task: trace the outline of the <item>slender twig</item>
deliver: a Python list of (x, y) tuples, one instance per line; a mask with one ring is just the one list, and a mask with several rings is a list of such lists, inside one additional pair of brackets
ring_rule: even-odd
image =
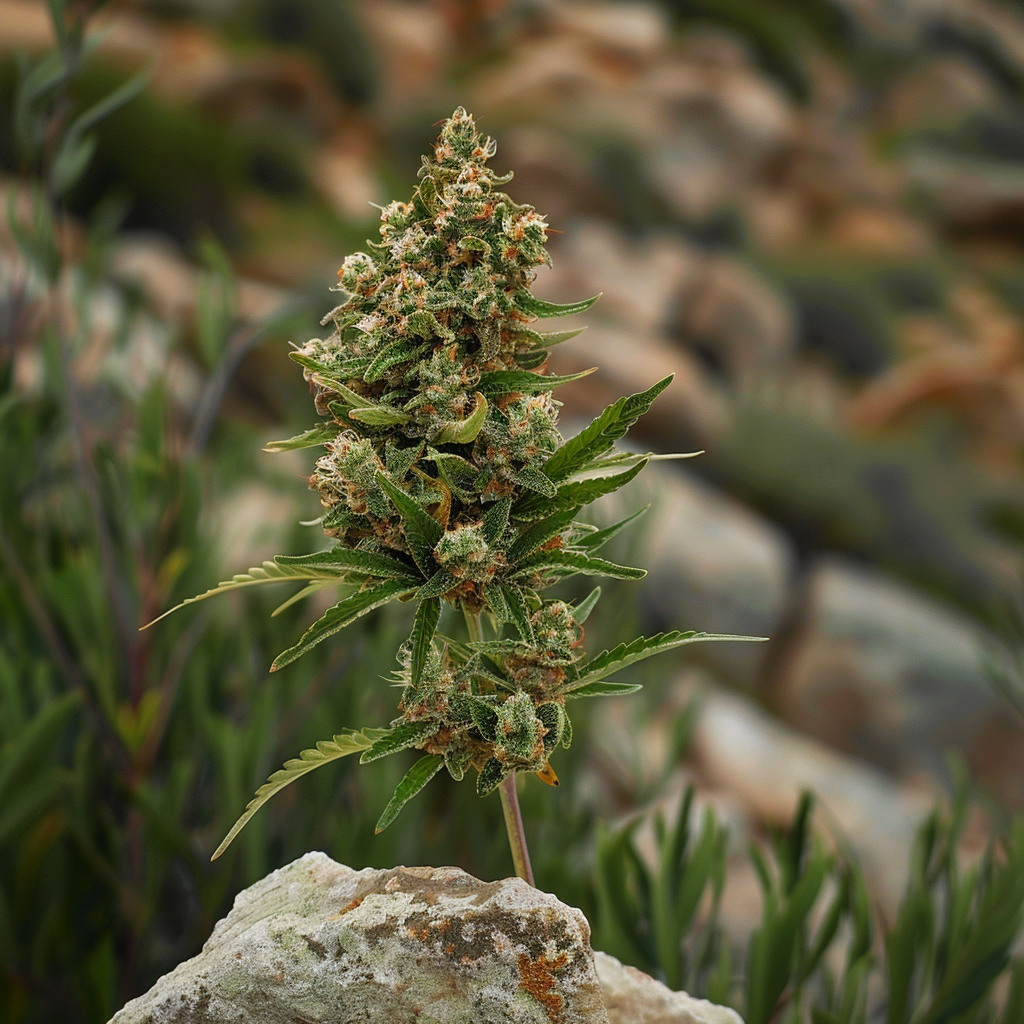
[[(499, 786), (504, 818), (516, 875), (533, 887), (535, 883), (516, 788), (516, 773), (512, 772)], [(463, 610), (471, 642), (481, 642), (483, 638), (482, 617), (481, 611), (472, 611), (464, 606)]]

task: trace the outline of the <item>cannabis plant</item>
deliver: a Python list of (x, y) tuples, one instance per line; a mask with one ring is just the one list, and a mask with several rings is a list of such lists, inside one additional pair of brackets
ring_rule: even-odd
[[(538, 319), (583, 312), (597, 297), (561, 306), (535, 297), (530, 290), (538, 268), (549, 263), (546, 220), (531, 207), (516, 203), (499, 188), (511, 179), (488, 169), (495, 142), (480, 135), (471, 116), (460, 107), (444, 125), (410, 202), (393, 202), (381, 211), (380, 241), (348, 257), (338, 273), (342, 302), (322, 320), (333, 330), (290, 353), (311, 385), (320, 424), (269, 449), (325, 448), (310, 480), (325, 510), (318, 521), (335, 546), (307, 555), (277, 558), (192, 600), (243, 587), (289, 580), (307, 584), (293, 599), (325, 587), (342, 587), (342, 598), (271, 666), (278, 671), (360, 617), (394, 600), (416, 605), (411, 634), (398, 652), (399, 714), (388, 727), (344, 731), (289, 762), (264, 785), (214, 855), (218, 857), (260, 806), (293, 780), (331, 760), (360, 751), (363, 763), (413, 747), (422, 754), (401, 781), (376, 826), (381, 832), (442, 767), (457, 781), (473, 770), (481, 797), (500, 789), (517, 872), (532, 882), (516, 797), (515, 774), (528, 771), (557, 786), (550, 759), (571, 741), (570, 700), (633, 692), (639, 686), (607, 678), (653, 654), (701, 640), (744, 639), (678, 631), (637, 639), (587, 659), (583, 652), (584, 622), (598, 599), (599, 587), (577, 605), (543, 596), (547, 588), (576, 575), (639, 580), (646, 571), (599, 558), (600, 548), (641, 513), (601, 530), (580, 520), (582, 508), (632, 481), (652, 456), (617, 452), (613, 447), (670, 383), (671, 376), (610, 406), (568, 442), (558, 433), (555, 388), (586, 375), (553, 376), (545, 372), (550, 347), (580, 332), (540, 333), (531, 326)], [(456, 637), (439, 629), (445, 605), (463, 613), (467, 633)]]

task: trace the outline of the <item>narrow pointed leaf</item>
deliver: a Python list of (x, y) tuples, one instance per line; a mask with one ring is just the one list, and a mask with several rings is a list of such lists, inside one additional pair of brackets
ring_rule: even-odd
[(563, 533), (574, 520), (579, 510), (579, 506), (572, 506), (567, 509), (556, 513), (533, 524), (523, 531), (510, 546), (506, 556), (509, 563), (513, 564), (530, 555), (544, 544)]
[(375, 552), (339, 547), (306, 555), (288, 556), (277, 556), (275, 561), (282, 566), (336, 568), (347, 573), (391, 579), (407, 579), (417, 583), (419, 575), (415, 567), (396, 558)]
[(518, 518), (533, 518), (563, 509), (587, 505), (603, 495), (614, 492), (633, 480), (646, 466), (646, 460), (623, 472), (608, 476), (595, 477), (562, 484), (551, 498), (538, 497), (531, 495), (523, 498), (513, 507), (513, 515)]
[(450, 571), (440, 568), (417, 592), (417, 599), (422, 600), (435, 599), (442, 596), (458, 584), (458, 580)]
[(444, 532), (442, 526), (420, 505), (409, 495), (398, 487), (382, 474), (378, 474), (378, 482), (402, 518), (406, 537), (416, 563), (426, 577), (433, 575), (433, 550)]
[(314, 383), (325, 390), (338, 394), (345, 404), (354, 408), (369, 408), (374, 404), (353, 390), (341, 379), (328, 373), (320, 372), (314, 372), (311, 378)]
[(563, 690), (567, 694), (599, 681), (617, 671), (654, 655), (692, 643), (729, 641), (762, 642), (768, 638), (701, 633), (692, 631), (685, 632), (673, 631), (649, 637), (641, 637), (629, 643), (624, 643), (603, 652), (577, 670), (578, 674)]
[(517, 586), (503, 583), (502, 588), (507, 606), (509, 610), (509, 618), (523, 640), (529, 643), (533, 643), (535, 639), (528, 608), (524, 594)]
[(540, 299), (527, 292), (521, 292), (516, 298), (516, 304), (518, 308), (527, 313), (540, 318), (546, 318), (572, 315), (587, 311), (601, 296), (601, 292), (588, 299), (573, 303), (560, 304)]
[(587, 619), (601, 596), (601, 589), (599, 585), (593, 589), (588, 596), (573, 609), (573, 619), (578, 625), (582, 625)]
[(522, 353), (516, 354), (514, 358), (517, 366), (524, 370), (535, 370), (542, 366), (547, 362), (550, 353), (544, 349), (532, 349)]
[(141, 628), (145, 629), (185, 606), (199, 602), (215, 595), (253, 586), (277, 583), (307, 580), (340, 583), (344, 582), (344, 572), (327, 565), (293, 566), (267, 561), (260, 567), (251, 567), (248, 573), (235, 575), (231, 580), (223, 581), (206, 592), (187, 599), (165, 612)]
[(498, 584), (490, 583), (485, 586), (483, 591), (484, 597), (490, 612), (498, 626), (510, 620), (511, 615), (502, 586)]
[(479, 385), (480, 391), (491, 397), (506, 395), (510, 393), (535, 394), (546, 392), (560, 386), (586, 377), (596, 371), (596, 367), (578, 373), (561, 376), (534, 373), (528, 370), (505, 370), (485, 372), (481, 374)]
[(642, 684), (633, 684), (609, 682), (594, 682), (573, 690), (565, 695), (570, 698), (577, 698), (603, 696), (617, 696), (631, 694), (642, 688)]
[(619, 565), (600, 558), (595, 558), (578, 552), (556, 550), (539, 552), (519, 564), (518, 571), (523, 574), (540, 573), (551, 571), (572, 574), (595, 575), (628, 580), (641, 579), (647, 575), (646, 569)]
[(674, 375), (670, 375), (643, 392), (621, 398), (604, 410), (596, 419), (549, 458), (543, 468), (544, 473), (556, 482), (560, 481), (581, 470), (613, 446), (641, 416), (649, 410), (654, 401), (671, 382)]
[(303, 588), (280, 604), (272, 611), (271, 618), (277, 617), (295, 604), (314, 593), (332, 584), (328, 582), (315, 582)]
[(609, 527), (597, 531), (579, 539), (576, 544), (592, 552), (597, 551), (624, 529), (647, 512), (651, 505), (646, 505), (634, 513)]
[(421, 721), (419, 722), (406, 722), (385, 730), (373, 744), (363, 752), (360, 758), (360, 764), (365, 764), (408, 748), (424, 739), (437, 729), (436, 723)]
[(511, 506), (511, 499), (505, 498), (493, 504), (484, 515), (482, 525), (484, 535), (487, 541), (492, 544), (500, 539), (508, 523)]
[(398, 785), (395, 792), (374, 829), (376, 834), (383, 832), (395, 819), (407, 802), (413, 798), (433, 777), (444, 763), (443, 757), (436, 755), (426, 755), (418, 760), (409, 770)]
[(411, 685), (416, 688), (420, 682), (440, 616), (442, 602), (437, 598), (420, 599), (416, 610), (411, 638)]
[(330, 609), (304, 633), (299, 642), (278, 656), (271, 667), (271, 671), (277, 671), (294, 661), (328, 637), (339, 631), (363, 615), (399, 597), (413, 593), (416, 588), (403, 581), (391, 581), (351, 595)]
[(316, 748), (304, 750), (298, 758), (287, 761), (282, 769), (272, 774), (267, 782), (257, 790), (256, 795), (213, 854), (211, 860), (219, 858), (250, 819), (271, 797), (298, 778), (329, 762), (369, 748), (381, 734), (381, 730), (365, 729), (360, 731), (348, 730), (334, 736), (332, 740), (318, 742)]
[(348, 419), (373, 426), (390, 426), (408, 423), (411, 418), (409, 414), (388, 406), (375, 405), (351, 409), (348, 414)]
[(270, 442), (262, 449), (267, 452), (276, 452), (302, 449), (324, 444), (335, 439), (340, 431), (340, 427), (334, 424), (315, 426), (302, 433), (285, 440)]

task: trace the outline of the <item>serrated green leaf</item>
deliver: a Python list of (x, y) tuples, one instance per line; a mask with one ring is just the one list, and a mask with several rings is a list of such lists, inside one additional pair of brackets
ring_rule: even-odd
[(502, 763), (495, 758), (491, 758), (485, 764), (478, 774), (477, 783), (477, 792), (479, 796), (486, 796), (499, 786), (511, 773), (511, 769), (506, 768)]
[(391, 581), (353, 594), (331, 608), (305, 632), (299, 642), (278, 656), (270, 668), (272, 672), (277, 671), (294, 661), (324, 640), (368, 612), (393, 600), (413, 593), (416, 589), (404, 581)]
[(247, 574), (236, 574), (230, 581), (222, 581), (215, 587), (203, 593), (186, 599), (140, 628), (146, 629), (183, 607), (205, 600), (215, 595), (247, 587), (266, 584), (305, 580), (319, 580), (338, 583), (344, 582), (345, 572), (322, 565), (306, 566), (289, 566), (267, 561), (260, 567), (252, 567)]
[(383, 579), (408, 580), (418, 585), (420, 581), (415, 567), (394, 557), (375, 552), (343, 547), (336, 547), (327, 550), (304, 555), (286, 556), (277, 556), (275, 562), (282, 566), (305, 567), (336, 567), (346, 573), (379, 577)]
[(405, 722), (385, 730), (368, 749), (363, 752), (360, 758), (360, 764), (365, 764), (413, 746), (436, 730), (436, 724), (428, 721)]
[(588, 299), (573, 303), (559, 304), (537, 298), (526, 290), (516, 295), (516, 304), (519, 309), (531, 315), (542, 318), (573, 315), (586, 311), (601, 297), (601, 292)]
[(528, 643), (533, 643), (535, 639), (528, 608), (525, 597), (521, 589), (511, 584), (502, 584), (502, 589), (509, 612), (509, 619), (515, 627), (521, 638)]
[(434, 574), (433, 550), (443, 534), (443, 527), (421, 506), (409, 495), (398, 487), (382, 474), (378, 474), (377, 480), (402, 518), (405, 534), (415, 562), (425, 577), (429, 578)]
[(628, 580), (640, 579), (647, 575), (646, 569), (624, 566), (577, 552), (560, 550), (540, 552), (520, 562), (516, 568), (517, 574), (544, 573), (550, 571), (572, 574), (595, 575)]
[(556, 513), (533, 524), (519, 534), (507, 550), (506, 556), (508, 563), (513, 565), (534, 552), (544, 544), (563, 533), (574, 522), (579, 506), (572, 506), (567, 509)]
[(536, 394), (550, 391), (557, 387), (586, 377), (596, 371), (596, 367), (578, 373), (561, 376), (534, 373), (528, 370), (506, 370), (483, 372), (480, 377), (479, 388), (485, 395), (492, 397), (500, 397), (511, 393)]
[(426, 583), (421, 586), (416, 595), (419, 600), (426, 600), (441, 597), (458, 584), (458, 580), (449, 570), (439, 569)]
[(423, 349), (423, 344), (410, 344), (404, 339), (399, 339), (385, 347), (376, 355), (364, 371), (362, 377), (365, 382), (372, 383), (380, 379), (395, 366), (418, 358)]
[(285, 440), (269, 442), (263, 450), (267, 452), (276, 452), (303, 449), (327, 443), (335, 439), (340, 431), (340, 427), (334, 424), (317, 426)]
[(431, 437), (432, 444), (467, 444), (475, 440), (485, 422), (488, 410), (488, 400), (479, 390), (476, 394), (474, 410), (466, 419), (447, 424)]
[[(557, 489), (554, 483), (536, 466), (528, 463), (515, 473), (515, 480), (522, 486), (537, 493), (545, 498), (554, 498), (557, 493)], [(525, 501), (530, 501), (528, 497)]]
[(495, 621), (496, 626), (500, 627), (504, 623), (510, 620), (511, 613), (509, 608), (501, 585), (492, 582), (485, 585), (483, 591), (483, 596), (489, 610)]
[(483, 534), (489, 544), (493, 544), (499, 541), (508, 523), (512, 503), (510, 498), (505, 498), (493, 504), (483, 516), (482, 525)]
[(517, 336), (540, 348), (548, 348), (576, 337), (587, 329), (585, 325), (575, 329), (555, 332), (539, 332), (528, 329), (522, 329), (516, 332)]
[(654, 401), (671, 382), (674, 375), (670, 375), (643, 392), (623, 397), (608, 407), (585, 428), (551, 456), (542, 467), (544, 473), (551, 479), (557, 482), (585, 469), (589, 463), (610, 449), (618, 439), (622, 437), (635, 422), (649, 410)]
[(380, 834), (392, 823), (406, 804), (433, 778), (444, 762), (443, 756), (435, 755), (426, 755), (418, 760), (409, 770), (397, 786), (395, 792), (376, 825), (375, 834)]
[(411, 686), (418, 687), (438, 623), (441, 611), (441, 601), (436, 598), (427, 598), (419, 601), (415, 615), (411, 638)]
[(323, 389), (337, 394), (344, 400), (344, 404), (353, 408), (370, 408), (373, 403), (352, 389), (341, 379), (328, 372), (316, 371), (311, 374), (311, 381)]
[(219, 858), (250, 819), (271, 797), (298, 778), (329, 762), (369, 748), (384, 730), (365, 729), (360, 731), (347, 730), (334, 736), (332, 740), (318, 742), (315, 748), (302, 751), (298, 758), (287, 761), (282, 769), (272, 774), (266, 783), (258, 789), (255, 796), (246, 807), (244, 812), (212, 855), (211, 860)]
[(370, 405), (362, 407), (350, 409), (348, 413), (348, 419), (373, 426), (390, 426), (402, 424), (409, 422), (411, 418), (409, 414), (389, 406), (379, 405)]
[(406, 448), (400, 448), (388, 439), (385, 448), (385, 462), (389, 475), (395, 480), (402, 480), (420, 456), (423, 450), (423, 445)]
[(610, 526), (580, 538), (575, 542), (577, 546), (583, 547), (590, 551), (597, 551), (624, 529), (647, 512), (651, 506), (646, 505), (631, 515)]
[(514, 356), (515, 362), (518, 367), (524, 370), (532, 371), (544, 365), (549, 357), (549, 352), (544, 349), (532, 349)]
[(642, 688), (642, 684), (633, 684), (609, 682), (594, 682), (566, 693), (566, 698), (578, 698), (604, 696), (617, 696), (631, 694)]
[(521, 498), (513, 508), (513, 515), (517, 518), (527, 519), (549, 514), (562, 509), (585, 506), (603, 495), (614, 492), (633, 480), (647, 466), (645, 460), (630, 469), (618, 474), (590, 478), (562, 484), (551, 497), (540, 498), (532, 495)]
[(729, 641), (762, 642), (768, 638), (703, 633), (692, 631), (673, 631), (649, 637), (640, 637), (629, 643), (623, 643), (598, 655), (589, 662), (578, 668), (576, 677), (562, 689), (566, 694), (603, 679), (614, 672), (659, 653), (692, 643)]

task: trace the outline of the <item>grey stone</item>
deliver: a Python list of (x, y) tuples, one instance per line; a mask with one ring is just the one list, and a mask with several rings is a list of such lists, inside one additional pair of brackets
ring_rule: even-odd
[(122, 1009), (110, 1024), (349, 1024), (442, 1024), (608, 1024), (589, 941), (589, 925), (580, 912), (514, 878), (485, 884), (456, 868), (402, 868), (354, 871), (319, 853), (311, 853), (271, 874), (240, 894), (230, 914), (218, 924), (201, 953), (159, 980), (151, 990)]
[(819, 818), (828, 829), (838, 829), (855, 852), (874, 893), (887, 912), (895, 912), (905, 886), (908, 855), (918, 825), (933, 805), (935, 793), (924, 793), (901, 784), (873, 766), (833, 750), (773, 719), (747, 700), (718, 689), (708, 689), (698, 695), (700, 709), (693, 737), (693, 752), (705, 783), (736, 798), (755, 818), (767, 823), (784, 824), (791, 822), (803, 790), (812, 790), (824, 812)]
[(787, 722), (804, 732), (903, 777), (945, 774), (944, 753), (952, 748), (966, 758), (974, 776), (1011, 799), (1020, 799), (1019, 781), (1024, 765), (1024, 727), (988, 682), (984, 662), (985, 634), (963, 615), (877, 572), (828, 558), (811, 568), (802, 619), (792, 633), (767, 697)]
[(594, 952), (594, 962), (603, 991), (610, 1024), (743, 1024), (742, 1018), (734, 1010), (692, 997), (684, 992), (675, 992), (638, 969), (624, 965), (615, 958), (602, 952)]

